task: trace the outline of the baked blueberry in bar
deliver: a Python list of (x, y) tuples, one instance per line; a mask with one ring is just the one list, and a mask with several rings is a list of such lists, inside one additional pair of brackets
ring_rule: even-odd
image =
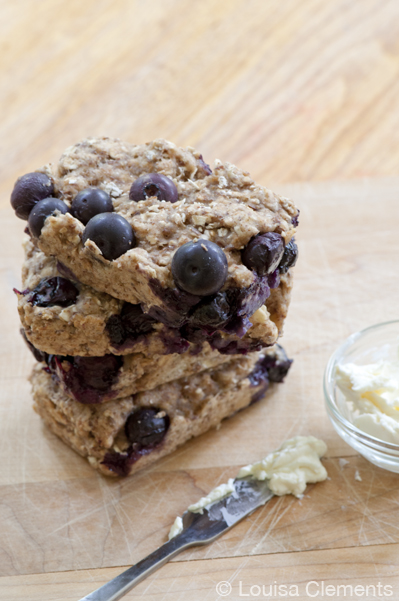
[(162, 139), (143, 145), (132, 145), (110, 138), (89, 138), (67, 149), (57, 165), (49, 165), (18, 180), (12, 193), (11, 202), (18, 216), (28, 220), (29, 231), (45, 254), (56, 258), (60, 266), (77, 281), (133, 305), (139, 305), (144, 313), (166, 326), (183, 332), (186, 340), (197, 342), (201, 336), (220, 350), (230, 347), (221, 338), (226, 334), (241, 339), (252, 326), (251, 318), (267, 301), (296, 260), (296, 246), (293, 241), (299, 213), (291, 201), (255, 184), (248, 174), (230, 164), (217, 161), (213, 172), (194, 149), (182, 149)]
[[(78, 403), (62, 390), (57, 381), (38, 365), (33, 369), (31, 378), (34, 402), (34, 407), (49, 428), (66, 443), (88, 460), (92, 466), (104, 474), (114, 476), (125, 476), (145, 467), (174, 450), (192, 437), (197, 436), (216, 426), (225, 418), (259, 400), (264, 394), (269, 382), (273, 377), (264, 356), (260, 352), (229, 360), (221, 366), (206, 370), (194, 375), (167, 383), (150, 390), (98, 405), (90, 405)], [(290, 364), (282, 354), (282, 360), (276, 356), (271, 361), (280, 362), (279, 382), (284, 371), (288, 371)]]
[(211, 349), (208, 343), (204, 343), (200, 351), (191, 350), (181, 354), (175, 354), (155, 355), (151, 357), (138, 353), (134, 353), (122, 356), (110, 354), (96, 357), (69, 356), (49, 354), (35, 348), (22, 330), (22, 334), (36, 360), (42, 363), (43, 369), (53, 377), (71, 398), (81, 403), (88, 404), (98, 404), (111, 399), (115, 400), (143, 390), (151, 389), (169, 381), (194, 374), (229, 361), (232, 357)]
[[(21, 293), (17, 291), (19, 314), (26, 336), (36, 348), (49, 354), (80, 356), (100, 356), (108, 354), (122, 354), (140, 353), (146, 356), (179, 353), (199, 353), (207, 341), (213, 349), (223, 354), (235, 354), (251, 352), (273, 344), (281, 333), (288, 309), (292, 284), (292, 277), (289, 268), (285, 273), (281, 273), (279, 286), (273, 289), (265, 304), (250, 317), (252, 325), (241, 339), (233, 332), (214, 331), (207, 326), (188, 324), (178, 328), (168, 327), (144, 312), (140, 304), (132, 305), (81, 283), (52, 257), (46, 256), (38, 247), (33, 238), (24, 236), (25, 260), (23, 265)], [(223, 303), (219, 305), (216, 301), (205, 308), (200, 304), (194, 311), (199, 323), (202, 311), (209, 322), (223, 310)]]
[[(208, 343), (204, 343), (201, 352), (188, 352), (181, 354), (156, 355), (150, 357), (137, 353), (121, 356), (109, 354), (97, 357), (64, 356), (48, 354), (35, 348), (22, 330), (22, 335), (36, 360), (42, 363), (43, 369), (53, 377), (71, 398), (81, 403), (88, 404), (96, 404), (121, 398), (140, 391), (154, 388), (164, 383), (216, 367), (238, 356), (228, 356), (211, 349)], [(265, 365), (269, 366), (278, 358), (279, 365), (284, 365), (281, 360), (284, 352), (278, 344), (263, 351)]]

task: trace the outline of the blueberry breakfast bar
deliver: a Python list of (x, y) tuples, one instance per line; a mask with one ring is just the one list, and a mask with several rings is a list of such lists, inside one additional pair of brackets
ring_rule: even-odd
[(31, 378), (34, 402), (34, 407), (49, 428), (66, 443), (88, 460), (92, 466), (106, 475), (125, 476), (145, 467), (174, 450), (192, 437), (197, 436), (216, 426), (225, 418), (259, 400), (264, 394), (270, 381), (282, 381), (291, 363), (280, 348), (266, 356), (261, 353), (253, 353), (247, 356), (233, 359), (221, 366), (165, 384), (154, 389), (97, 405), (90, 405), (78, 403), (65, 393), (56, 380), (38, 364), (34, 369)]
[(182, 149), (162, 139), (136, 146), (111, 138), (89, 138), (67, 149), (57, 164), (51, 164), (18, 178), (10, 197), (16, 216), (26, 221), (22, 286), (16, 292), (23, 336), (37, 361), (31, 377), (35, 409), (50, 429), (101, 472), (108, 475), (128, 475), (176, 449), (179, 445), (219, 424), (225, 418), (262, 398), (270, 382), (282, 382), (292, 363), (276, 341), (281, 336), (290, 301), (292, 274), (298, 252), (294, 237), (300, 213), (291, 201), (255, 183), (248, 174), (229, 164), (216, 161), (213, 171), (194, 148)]
[(206, 331), (202, 329), (191, 330), (185, 326), (178, 328), (168, 327), (144, 312), (139, 304), (132, 305), (66, 277), (63, 269), (59, 270), (56, 258), (46, 256), (38, 247), (32, 238), (26, 235), (24, 243), (25, 257), (22, 272), (22, 291), (17, 291), (20, 318), (27, 338), (38, 349), (49, 354), (81, 356), (99, 356), (111, 353), (118, 355), (138, 353), (151, 357), (155, 354), (167, 354), (191, 352), (199, 353), (207, 341), (211, 347), (223, 354), (246, 353), (274, 344), (277, 336), (282, 334), (282, 328), (288, 309), (292, 285), (292, 276), (290, 271), (280, 276), (280, 285), (272, 290), (264, 306), (260, 307), (251, 318), (251, 326), (241, 339), (234, 333)]
[(272, 291), (284, 285), (282, 277), (296, 261), (296, 246), (293, 238), (298, 220), (298, 211), (292, 202), (254, 183), (247, 173), (230, 164), (217, 161), (213, 172), (194, 149), (182, 149), (162, 139), (143, 145), (132, 145), (110, 138), (89, 138), (69, 148), (56, 165), (49, 165), (36, 172), (22, 176), (16, 183), (10, 200), (18, 216), (28, 220), (29, 231), (45, 254), (56, 258), (58, 267), (71, 279), (134, 305), (140, 305), (143, 312), (168, 327), (184, 331), (186, 339), (197, 342), (222, 333), (242, 338), (252, 325), (250, 319), (266, 302)]

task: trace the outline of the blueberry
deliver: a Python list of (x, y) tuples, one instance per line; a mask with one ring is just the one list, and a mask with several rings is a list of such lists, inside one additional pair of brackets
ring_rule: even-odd
[(284, 349), (280, 344), (276, 344), (275, 350), (273, 354), (266, 355), (263, 360), (263, 364), (267, 370), (268, 376), (270, 381), (279, 383), (283, 381), (289, 370), (294, 360), (289, 359)]
[(180, 328), (187, 320), (187, 315), (192, 307), (198, 304), (201, 300), (201, 296), (190, 294), (178, 288), (164, 288), (156, 278), (149, 278), (149, 284), (150, 288), (157, 297), (162, 300), (162, 307), (153, 304), (147, 311), (153, 318), (171, 328)]
[(278, 287), (280, 283), (280, 273), (279, 269), (276, 269), (276, 270), (267, 276), (268, 286), (269, 284), (270, 289), (274, 289)]
[(101, 464), (105, 466), (113, 473), (119, 476), (125, 477), (129, 475), (132, 465), (141, 457), (140, 453), (136, 453), (131, 449), (124, 453), (114, 452), (114, 451), (106, 453), (103, 460)]
[(293, 237), (290, 242), (286, 246), (284, 250), (283, 256), (279, 265), (279, 271), (282, 273), (286, 273), (289, 269), (295, 265), (298, 257), (298, 247)]
[(153, 326), (156, 320), (149, 315), (144, 313), (140, 305), (134, 305), (126, 302), (123, 306), (120, 314), (127, 337), (136, 337), (142, 334), (147, 334), (153, 330)]
[(105, 326), (105, 330), (108, 335), (111, 344), (115, 347), (119, 346), (126, 341), (126, 336), (123, 325), (119, 315), (115, 314), (110, 316), (106, 322)]
[(168, 429), (170, 420), (164, 413), (160, 414), (160, 410), (155, 408), (140, 408), (129, 415), (125, 425), (125, 432), (129, 442), (140, 447), (153, 447), (159, 444), (163, 439)]
[(268, 382), (282, 382), (287, 374), (293, 362), (294, 361), (287, 357), (285, 350), (278, 343), (273, 350), (259, 359), (253, 370), (248, 376), (251, 386), (257, 386), (261, 384), (268, 384)]
[(206, 296), (214, 294), (220, 290), (226, 281), (228, 270), (228, 265), (226, 256), (222, 249), (216, 244), (205, 239), (201, 239), (196, 242), (189, 242), (180, 247), (174, 254), (172, 262), (172, 274), (176, 285), (185, 291), (193, 295)]
[(56, 306), (67, 307), (75, 303), (79, 293), (79, 291), (71, 281), (62, 277), (58, 276), (42, 280), (34, 290), (33, 290), (27, 300), (33, 305), (41, 307), (48, 307), (56, 305)]
[(190, 317), (190, 324), (194, 326), (203, 327), (210, 327), (213, 329), (217, 329), (223, 326), (229, 319), (231, 317), (230, 312), (230, 306), (224, 293), (218, 293), (216, 296), (204, 299), (198, 306), (196, 306)]
[(299, 219), (300, 211), (301, 210), (297, 209), (297, 213), (291, 220), (292, 225), (295, 227), (297, 227), (299, 223)]
[(158, 173), (150, 173), (141, 176), (132, 184), (129, 195), (130, 200), (139, 201), (155, 196), (160, 200), (164, 200), (173, 203), (178, 200), (178, 192), (174, 183), (170, 178)]
[(54, 193), (54, 186), (52, 181), (45, 173), (33, 172), (24, 175), (18, 179), (14, 186), (10, 200), (17, 217), (24, 220), (28, 220), (29, 214), (36, 203), (46, 198), (51, 197)]
[(132, 445), (123, 452), (117, 452), (113, 451), (106, 453), (102, 462), (100, 462), (116, 475), (125, 477), (129, 475), (132, 467), (139, 459), (152, 451), (152, 447), (142, 448), (132, 448), (138, 445)]
[(284, 243), (282, 237), (277, 233), (273, 232), (269, 232), (264, 234), (260, 234), (251, 239), (251, 240), (242, 252), (242, 261), (245, 266), (254, 271), (260, 276), (264, 276), (273, 272), (278, 267), (284, 251)]
[(71, 357), (73, 369), (67, 372), (67, 379), (71, 375), (71, 371), (74, 371), (74, 377), (79, 383), (82, 388), (92, 388), (99, 391), (106, 392), (111, 388), (117, 377), (119, 370), (123, 363), (123, 358), (109, 354), (99, 357), (78, 357), (80, 356)]
[(248, 374), (248, 378), (250, 382), (250, 387), (256, 387), (260, 385), (264, 385), (268, 386), (269, 382), (269, 378), (267, 366), (265, 364), (265, 360), (263, 356), (255, 365), (254, 369)]
[(102, 213), (95, 216), (88, 222), (84, 231), (82, 240), (84, 244), (89, 239), (95, 243), (101, 251), (104, 258), (110, 261), (116, 259), (125, 253), (135, 245), (135, 236), (131, 226), (126, 219), (116, 213)]
[(77, 401), (84, 404), (96, 404), (113, 397), (114, 392), (111, 389), (117, 380), (119, 375), (119, 371), (123, 364), (123, 358), (109, 354), (99, 357), (61, 356), (49, 356), (47, 363), (51, 373), (55, 374), (60, 378), (69, 394)]
[(63, 214), (68, 213), (68, 206), (62, 201), (56, 198), (49, 197), (39, 201), (32, 210), (29, 216), (28, 223), (30, 231), (33, 237), (39, 238), (46, 219), (50, 216), (55, 214), (56, 210)]
[(142, 335), (148, 334), (153, 330), (153, 326), (156, 321), (149, 315), (143, 312), (140, 305), (134, 305), (126, 302), (123, 306), (120, 314), (111, 316), (107, 321), (106, 328), (110, 341), (114, 345), (120, 345), (124, 343), (128, 340), (133, 341)]
[(98, 188), (86, 188), (77, 194), (72, 203), (71, 210), (71, 214), (85, 225), (86, 225), (91, 218), (98, 214), (113, 211), (113, 205), (109, 194)]

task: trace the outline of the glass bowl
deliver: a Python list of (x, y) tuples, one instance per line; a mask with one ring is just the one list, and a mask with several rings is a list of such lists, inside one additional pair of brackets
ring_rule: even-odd
[(391, 361), (397, 360), (399, 343), (399, 320), (374, 325), (352, 335), (333, 353), (328, 362), (324, 376), (324, 388), (325, 402), (328, 415), (335, 429), (342, 439), (360, 454), (372, 463), (387, 470), (399, 473), (399, 444), (393, 444), (379, 439), (367, 434), (352, 424), (350, 412), (343, 394), (339, 389), (335, 380), (335, 373), (337, 364), (355, 363), (359, 365), (376, 362), (381, 359)]

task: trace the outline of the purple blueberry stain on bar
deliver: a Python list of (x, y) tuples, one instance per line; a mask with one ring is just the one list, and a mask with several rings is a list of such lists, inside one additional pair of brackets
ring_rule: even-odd
[(159, 331), (159, 336), (164, 345), (166, 354), (172, 354), (174, 353), (181, 354), (185, 352), (189, 349), (189, 342), (185, 338), (181, 336), (179, 330), (174, 330), (170, 328), (165, 328), (167, 329)]
[(297, 209), (297, 213), (291, 220), (292, 225), (295, 227), (297, 227), (299, 225), (299, 221), (300, 211), (301, 210)]
[(115, 396), (112, 388), (117, 381), (120, 369), (123, 365), (123, 357), (109, 354), (99, 357), (87, 357), (50, 355), (37, 349), (28, 339), (25, 332), (21, 330), (22, 336), (36, 360), (45, 364), (45, 370), (63, 383), (68, 393), (77, 401), (84, 404), (98, 404)]
[(183, 325), (187, 320), (187, 315), (192, 307), (198, 304), (201, 300), (200, 296), (191, 294), (177, 288), (163, 288), (159, 281), (154, 278), (149, 280), (149, 286), (154, 294), (163, 301), (163, 307), (153, 306), (149, 309), (148, 314), (152, 316), (155, 320), (159, 321), (172, 328), (177, 328)]
[(271, 273), (268, 277), (268, 284), (270, 288), (271, 289), (279, 288), (278, 287), (280, 283), (280, 274), (279, 269), (276, 269), (275, 271)]
[(143, 449), (136, 451), (130, 446), (129, 449), (122, 453), (114, 451), (111, 451), (105, 454), (102, 464), (115, 474), (122, 477), (128, 476), (134, 463), (135, 463), (142, 457), (150, 453), (154, 449)]
[(228, 297), (230, 292), (231, 292), (231, 296), (229, 300), (231, 308), (232, 317), (250, 317), (261, 307), (265, 304), (265, 302), (270, 295), (270, 289), (268, 281), (268, 276), (261, 277), (255, 276), (254, 282), (248, 287), (244, 289), (234, 289), (228, 292)]
[(67, 391), (77, 401), (84, 404), (98, 404), (115, 396), (111, 389), (118, 379), (119, 371), (123, 364), (123, 358), (119, 356), (109, 354), (101, 357), (55, 357), (55, 372), (58, 377), (63, 383)]
[(16, 288), (13, 288), (13, 291), (16, 295), (20, 295), (25, 296), (27, 295), (32, 291), (28, 288), (22, 291), (20, 291)]
[(262, 399), (267, 391), (269, 387), (269, 381), (266, 381), (257, 392), (253, 394), (251, 398), (250, 405), (252, 405), (256, 403)]
[(232, 288), (223, 292), (219, 292), (212, 296), (202, 297), (196, 296), (177, 289), (163, 289), (157, 280), (150, 281), (150, 285), (154, 293), (165, 302), (163, 308), (153, 306), (149, 310), (148, 314), (169, 327), (180, 329), (181, 335), (191, 342), (198, 342), (208, 340), (217, 331), (235, 335), (242, 338), (252, 325), (248, 318), (262, 306), (270, 295), (269, 276), (260, 277), (255, 275), (253, 284), (244, 289)]
[(287, 374), (293, 362), (294, 361), (288, 358), (285, 351), (282, 346), (277, 344), (275, 347), (274, 352), (261, 357), (248, 377), (251, 387), (256, 387), (261, 386), (260, 390), (255, 393), (251, 399), (251, 405), (261, 399), (267, 390), (270, 382), (281, 383)]
[(256, 364), (252, 372), (248, 376), (250, 383), (251, 387), (257, 387), (260, 385), (267, 385), (268, 387), (269, 381), (268, 371), (264, 361), (263, 356)]
[(223, 338), (218, 334), (216, 334), (210, 338), (209, 343), (212, 349), (218, 350), (220, 354), (232, 355), (237, 354), (241, 354), (245, 355), (251, 352), (259, 351), (264, 347), (264, 343), (261, 341), (256, 339), (246, 340), (232, 340)]

